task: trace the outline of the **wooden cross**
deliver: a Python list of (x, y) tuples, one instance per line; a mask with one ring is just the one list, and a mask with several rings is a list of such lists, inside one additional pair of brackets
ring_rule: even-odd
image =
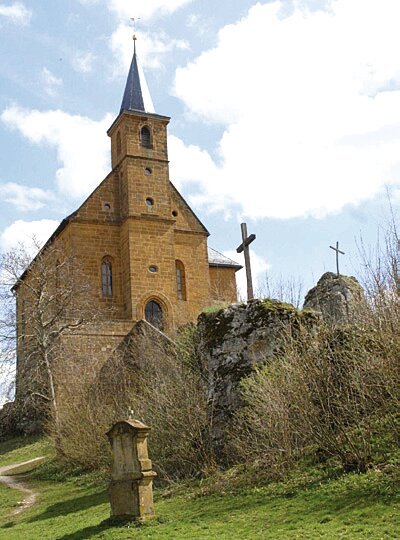
[(336, 261), (337, 273), (338, 277), (340, 275), (339, 268), (339, 254), (345, 255), (345, 252), (341, 251), (339, 248), (339, 242), (336, 242), (336, 247), (330, 246), (330, 248), (336, 252)]
[(237, 253), (241, 253), (244, 252), (245, 263), (247, 282), (247, 294), (248, 300), (252, 300), (254, 297), (251, 271), (250, 252), (249, 246), (256, 238), (256, 234), (247, 235), (247, 226), (246, 222), (241, 224), (242, 237), (243, 241), (241, 245), (236, 249)]

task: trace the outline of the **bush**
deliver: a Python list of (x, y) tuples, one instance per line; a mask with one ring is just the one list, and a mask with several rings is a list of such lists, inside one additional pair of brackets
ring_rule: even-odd
[[(385, 320), (377, 331), (374, 317), (364, 321), (362, 326), (338, 328), (324, 326), (312, 342), (305, 336), (295, 339), (287, 338), (284, 355), (243, 381), (242, 394), (245, 406), (238, 414), (234, 424), (241, 426), (234, 440), (234, 446), (240, 460), (244, 458), (241, 448), (245, 448), (246, 455), (280, 471), (286, 471), (296, 459), (312, 451), (321, 456), (334, 456), (339, 457), (345, 470), (364, 472), (377, 453), (374, 447), (378, 427), (376, 417), (386, 417), (386, 429), (390, 429), (393, 441), (398, 437), (395, 419), (395, 412), (399, 403), (399, 382), (398, 363), (400, 356), (399, 320)], [(392, 318), (398, 313), (393, 309)]]
[[(110, 461), (110, 446), (105, 434), (115, 422), (130, 416), (143, 422), (151, 427), (149, 439), (149, 454), (161, 479), (174, 479), (199, 475), (212, 462), (206, 408), (206, 392), (202, 373), (192, 360), (195, 354), (196, 330), (189, 326), (177, 337), (178, 345), (172, 346), (166, 341), (149, 340), (151, 336), (136, 337), (133, 344), (135, 350), (119, 351), (103, 368), (93, 383), (89, 367), (82, 366), (79, 374), (66, 374), (58, 377), (58, 392), (63, 395), (59, 412), (59, 425), (52, 424), (51, 429), (58, 455), (72, 465), (89, 469), (108, 468)], [(59, 383), (64, 378), (65, 384)]]

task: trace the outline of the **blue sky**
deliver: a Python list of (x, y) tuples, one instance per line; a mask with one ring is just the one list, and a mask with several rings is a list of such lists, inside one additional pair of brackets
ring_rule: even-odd
[(243, 219), (257, 236), (253, 251), (254, 271), (262, 287), (267, 269), (272, 279), (296, 277), (309, 289), (325, 270), (335, 270), (334, 253), (328, 248), (338, 240), (346, 253), (341, 266), (343, 273), (355, 274), (359, 265), (356, 240), (362, 236), (366, 244), (375, 244), (378, 227), (387, 219), (387, 188), (396, 211), (400, 202), (400, 36), (398, 29), (400, 6), (397, 0), (287, 0), (260, 2), (245, 0), (72, 0), (68, 2), (0, 0), (0, 248), (6, 249), (34, 233), (44, 240), (63, 217), (73, 211), (106, 175), (109, 169), (109, 142), (105, 133), (119, 110), (132, 49), (130, 17), (137, 17), (138, 51), (157, 112), (171, 117), (169, 147), (172, 179), (212, 234), (209, 245), (237, 259), (233, 252), (240, 241), (240, 223)]

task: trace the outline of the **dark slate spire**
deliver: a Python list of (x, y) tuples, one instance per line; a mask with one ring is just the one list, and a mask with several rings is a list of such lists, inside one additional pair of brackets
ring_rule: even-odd
[(132, 110), (141, 111), (145, 112), (145, 108), (139, 71), (136, 52), (136, 37), (134, 37), (134, 52), (129, 72), (126, 86), (124, 94), (120, 112)]

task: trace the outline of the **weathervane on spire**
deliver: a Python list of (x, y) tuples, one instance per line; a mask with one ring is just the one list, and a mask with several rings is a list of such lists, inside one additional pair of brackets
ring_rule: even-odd
[(139, 19), (140, 21), (140, 17), (134, 17), (129, 19), (133, 22), (133, 27), (134, 31), (133, 38), (135, 50), (136, 53), (136, 43), (137, 39), (136, 32), (136, 23)]

